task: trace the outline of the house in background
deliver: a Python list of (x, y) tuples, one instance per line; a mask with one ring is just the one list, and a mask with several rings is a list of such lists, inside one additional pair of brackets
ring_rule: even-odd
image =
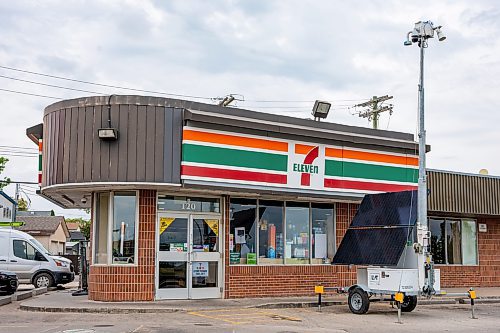
[(17, 216), (55, 216), (54, 212), (52, 211), (23, 211), (19, 210), (18, 212), (17, 210)]
[(82, 241), (86, 240), (86, 239), (85, 235), (81, 232), (80, 227), (78, 222), (66, 222), (67, 227), (69, 231), (70, 236), (68, 237), (66, 245), (66, 254), (71, 254), (78, 255), (79, 253), (79, 247), (80, 241)]
[(15, 220), (16, 215), (15, 213), (17, 204), (14, 199), (13, 199), (4, 192), (0, 190), (0, 222), (14, 222)]
[(36, 239), (47, 249), (52, 253), (61, 255), (65, 253), (66, 244), (67, 240), (70, 236), (64, 217), (60, 216), (18, 216), (17, 221), (24, 222), (24, 225), (16, 229), (28, 233)]

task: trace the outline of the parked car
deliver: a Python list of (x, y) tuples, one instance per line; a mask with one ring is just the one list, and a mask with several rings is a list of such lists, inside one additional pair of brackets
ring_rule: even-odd
[(30, 283), (37, 287), (49, 287), (58, 285), (68, 283), (74, 280), (74, 270), (72, 262), (68, 259), (59, 256), (53, 255), (39, 242), (29, 234), (16, 230), (8, 228), (0, 228), (0, 271), (10, 271), (16, 273), (20, 283)]
[(0, 291), (1, 293), (5, 293), (9, 295), (13, 294), (17, 289), (18, 285), (18, 280), (17, 276), (14, 272), (6, 271), (0, 271)]

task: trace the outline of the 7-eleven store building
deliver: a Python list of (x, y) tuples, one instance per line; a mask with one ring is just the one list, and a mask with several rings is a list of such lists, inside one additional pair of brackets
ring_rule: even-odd
[(314, 285), (343, 286), (355, 280), (355, 268), (330, 265), (336, 249), (364, 194), (377, 192), (415, 189), (417, 180), (417, 146), (412, 135), (267, 114), (245, 110), (164, 98), (133, 96), (89, 97), (59, 102), (46, 107), (43, 123), (28, 129), (28, 136), (34, 140), (43, 139), (42, 179), (41, 192), (46, 198), (66, 208), (89, 207), (92, 211), (92, 250), (89, 282), (90, 299), (107, 301), (138, 301), (161, 299), (221, 298), (310, 295)]

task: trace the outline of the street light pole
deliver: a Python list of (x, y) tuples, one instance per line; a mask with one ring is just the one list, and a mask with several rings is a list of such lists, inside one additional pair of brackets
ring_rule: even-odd
[(426, 165), (426, 140), (424, 104), (424, 50), (428, 45), (428, 39), (433, 37), (436, 30), (438, 40), (442, 41), (446, 38), (441, 31), (441, 26), (435, 27), (431, 21), (420, 21), (415, 24), (414, 29), (407, 34), (407, 39), (403, 45), (411, 45), (417, 42), (420, 49), (420, 76), (418, 89), (419, 93), (418, 105), (419, 109), (419, 168), (418, 191), (418, 217), (417, 222), (418, 254), (419, 284), (421, 291), (424, 295), (431, 295), (435, 293), (434, 286), (434, 272), (432, 258), (430, 252), (430, 234), (427, 216), (427, 188)]

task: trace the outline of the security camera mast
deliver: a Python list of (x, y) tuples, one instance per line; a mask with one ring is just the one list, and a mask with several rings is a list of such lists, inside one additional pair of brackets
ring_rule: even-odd
[(418, 251), (419, 286), (422, 294), (429, 296), (435, 294), (434, 283), (435, 278), (432, 257), (430, 251), (430, 243), (431, 235), (428, 227), (427, 212), (427, 194), (426, 159), (426, 136), (424, 116), (424, 49), (428, 47), (428, 40), (434, 37), (435, 30), (439, 41), (444, 41), (446, 38), (441, 30), (441, 26), (434, 27), (432, 21), (420, 21), (415, 23), (414, 29), (407, 34), (407, 39), (404, 43), (405, 47), (417, 43), (420, 49), (420, 78), (418, 87), (419, 95), (418, 103), (419, 111), (419, 168), (418, 191), (418, 208), (417, 231), (417, 241), (414, 245), (415, 250)]

